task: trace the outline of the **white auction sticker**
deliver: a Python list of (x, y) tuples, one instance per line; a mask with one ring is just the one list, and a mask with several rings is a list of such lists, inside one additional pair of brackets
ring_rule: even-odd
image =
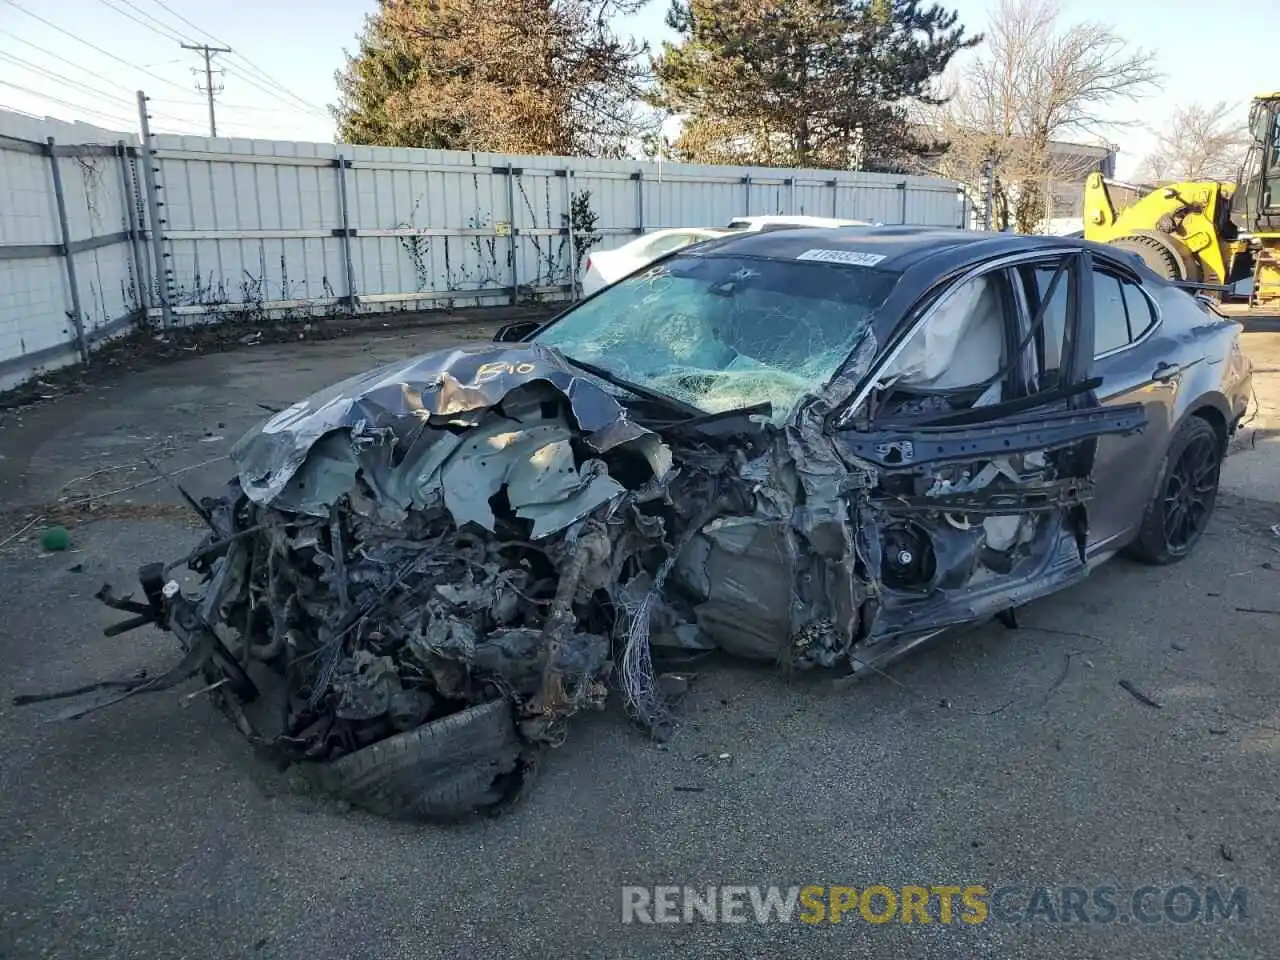
[(873, 266), (885, 260), (885, 255), (843, 250), (821, 249), (810, 249), (798, 255), (795, 259), (802, 260), (830, 262), (866, 266)]

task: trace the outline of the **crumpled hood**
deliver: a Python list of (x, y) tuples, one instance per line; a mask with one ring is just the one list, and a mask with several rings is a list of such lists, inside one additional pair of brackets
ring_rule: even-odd
[[(671, 468), (670, 455), (656, 434), (628, 419), (627, 410), (610, 394), (569, 364), (558, 351), (530, 343), (498, 344), (483, 342), (448, 348), (390, 364), (340, 382), (286, 408), (242, 436), (231, 452), (243, 491), (256, 503), (323, 517), (338, 498), (354, 489), (358, 473), (384, 510), (383, 519), (429, 504), (434, 494), (444, 494), (457, 521), (476, 520), (488, 527), (487, 508), (454, 507), (510, 480), (514, 456), (534, 463), (537, 476), (523, 476), (525, 495), (563, 500), (594, 486), (590, 500), (595, 504), (619, 491), (594, 461), (575, 465), (569, 447), (569, 426), (598, 454), (625, 444), (638, 444), (659, 478)], [(574, 424), (546, 410), (546, 399), (565, 398)], [(450, 484), (443, 471), (459, 456), (480, 469), (459, 472)], [(557, 473), (554, 488), (529, 489), (529, 484), (544, 485), (550, 471)], [(480, 458), (502, 449), (508, 456)]]

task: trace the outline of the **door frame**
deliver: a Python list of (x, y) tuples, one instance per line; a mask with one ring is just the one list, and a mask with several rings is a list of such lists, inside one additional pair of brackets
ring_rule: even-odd
[[(910, 341), (935, 315), (947, 298), (967, 282), (985, 275), (1032, 263), (1067, 263), (1068, 296), (1065, 346), (1063, 362), (1068, 367), (1063, 386), (1082, 383), (1087, 380), (1093, 362), (1092, 291), (1093, 258), (1087, 248), (1051, 248), (1005, 255), (981, 263), (940, 281), (924, 291), (907, 311), (908, 317), (915, 313), (887, 350), (882, 353), (846, 400), (834, 407), (827, 417), (828, 425), (838, 430), (849, 429), (884, 370), (894, 362)], [(1032, 320), (1025, 299), (1018, 297), (1015, 284), (1015, 305), (1019, 341), (1029, 331)], [(1001, 403), (988, 408), (992, 420), (1007, 415)], [(1071, 406), (1085, 405), (1088, 401), (1077, 396)]]

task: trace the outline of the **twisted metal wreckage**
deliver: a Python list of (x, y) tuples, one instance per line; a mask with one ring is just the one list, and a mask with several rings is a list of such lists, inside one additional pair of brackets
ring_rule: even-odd
[[(1129, 432), (1141, 425), (1130, 413), (1070, 412), (1059, 425), (1039, 416), (1022, 450), (1005, 435), (990, 451), (971, 437), (930, 457), (874, 431), (852, 434), (827, 429), (828, 415), (867, 371), (877, 347), (870, 331), (828, 388), (807, 397), (783, 425), (769, 420), (767, 405), (710, 415), (640, 390), (636, 419), (576, 361), (538, 343), (483, 343), (445, 350), (355, 377), (288, 408), (246, 434), (232, 450), (238, 473), (222, 498), (199, 504), (211, 532), (184, 561), (142, 568), (145, 603), (116, 598), (105, 586), (99, 599), (136, 615), (110, 632), (152, 621), (176, 634), (186, 654), (167, 674), (98, 685), (68, 718), (202, 674), (212, 696), (247, 738), (280, 761), (307, 761), (323, 789), (385, 815), (437, 818), (501, 808), (522, 791), (542, 748), (563, 741), (567, 719), (581, 709), (603, 707), (612, 673), (634, 718), (661, 738), (674, 722), (655, 677), (651, 648), (709, 649), (798, 667), (869, 664), (905, 636), (924, 637), (957, 615), (943, 603), (905, 615), (878, 603), (882, 594), (910, 587), (898, 562), (910, 552), (900, 539), (942, 509), (977, 516), (974, 528), (936, 530), (930, 584), (944, 591), (968, 585), (1063, 530), (1036, 518), (1070, 516), (1087, 495), (1087, 483), (1062, 478), (1044, 451), (1085, 434)], [(1084, 557), (1079, 529), (1047, 565), (1037, 593), (1070, 578)], [(973, 492), (1017, 468), (1017, 502)], [(187, 593), (169, 576), (183, 562), (204, 578), (202, 593)], [(983, 523), (1025, 510), (1010, 530)], [(1008, 605), (1008, 594), (992, 590), (986, 606)], [(968, 469), (984, 456), (999, 469)], [(980, 599), (969, 601), (968, 617), (983, 613)]]

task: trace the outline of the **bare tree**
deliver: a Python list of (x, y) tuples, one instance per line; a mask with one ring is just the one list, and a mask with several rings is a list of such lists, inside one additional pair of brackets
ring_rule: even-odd
[(1225, 100), (1211, 104), (1193, 103), (1177, 108), (1164, 128), (1158, 131), (1156, 147), (1144, 161), (1141, 171), (1143, 178), (1158, 182), (1186, 180), (1217, 180), (1234, 181), (1243, 162), (1249, 143), (1246, 126), (1233, 108)]
[(1063, 24), (1058, 0), (1003, 0), (991, 16), (984, 47), (950, 84), (948, 102), (928, 119), (948, 148), (930, 164), (931, 170), (977, 188), (984, 162), (991, 161), (995, 173), (992, 189), (994, 226), (1029, 232), (1046, 216), (1049, 186), (1054, 180), (1078, 181), (1096, 161), (1086, 153), (1054, 150), (1055, 141), (1098, 139), (1118, 122), (1110, 114), (1118, 103), (1136, 100), (1159, 79), (1153, 53), (1131, 47), (1107, 25), (1095, 22)]

